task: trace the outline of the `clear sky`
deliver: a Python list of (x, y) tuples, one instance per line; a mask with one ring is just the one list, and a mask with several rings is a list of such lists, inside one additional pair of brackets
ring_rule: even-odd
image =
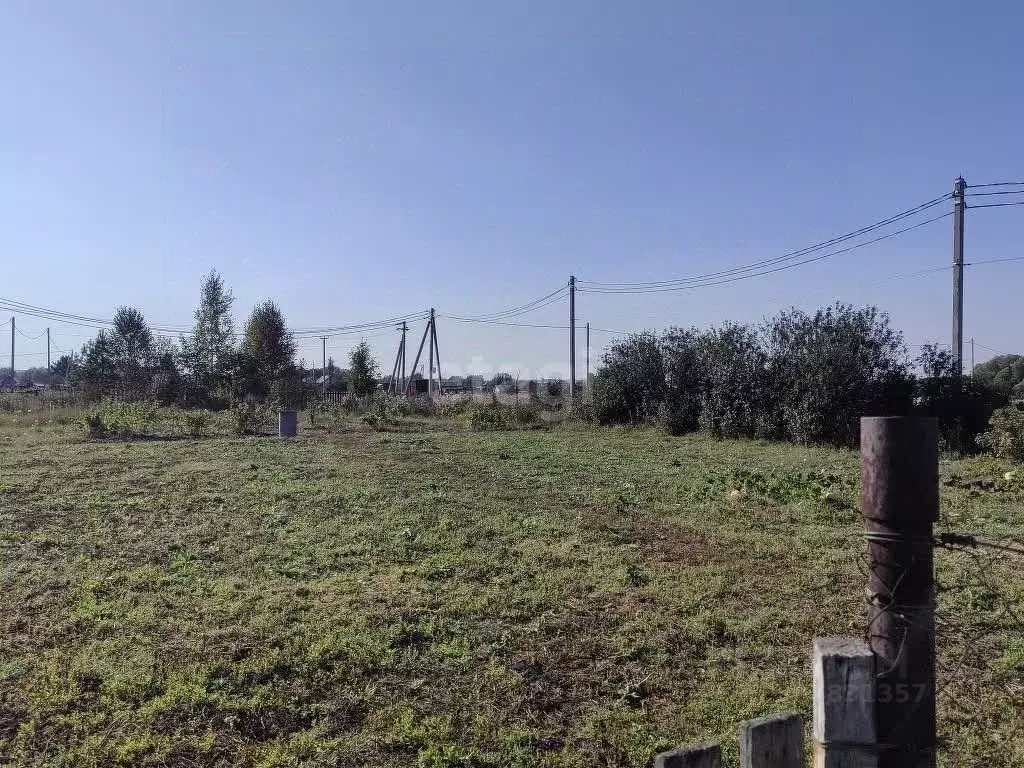
[[(0, 296), (81, 315), (109, 317), (118, 304), (137, 305), (154, 324), (189, 325), (203, 274), (216, 266), (234, 289), (239, 326), (255, 302), (273, 297), (294, 328), (366, 322), (435, 307), (442, 313), (473, 315), (498, 311), (550, 293), (574, 274), (583, 281), (634, 282), (705, 273), (775, 256), (858, 228), (950, 191), (958, 173), (972, 183), (1024, 180), (1022, 46), (1024, 6), (1015, 2), (600, 2), (593, 0), (410, 2), (71, 2), (6, 0), (0, 7)], [(813, 308), (837, 299), (886, 309), (911, 344), (950, 340), (950, 272), (878, 283), (887, 277), (951, 263), (951, 219), (947, 219), (866, 248), (772, 275), (698, 290), (634, 295), (579, 294), (578, 317), (604, 329), (623, 330), (758, 320), (787, 305)], [(509, 369), (531, 373), (565, 371), (568, 331), (440, 321), (437, 330), (446, 371)], [(968, 268), (965, 334), (991, 349), (1024, 352), (1020, 302), (1024, 261)], [(1021, 256), (1024, 206), (967, 211), (966, 260)], [(26, 317), (17, 321), (31, 336), (51, 324), (56, 345), (79, 347), (89, 330)], [(566, 300), (515, 319), (536, 324), (566, 324)], [(42, 341), (19, 338), (19, 368), (41, 362)], [(374, 331), (371, 342), (388, 369), (398, 337)], [(344, 358), (353, 338), (331, 338), (328, 353)], [(319, 360), (320, 340), (308, 338), (300, 351), (307, 361)], [(593, 360), (610, 334), (593, 333)], [(0, 362), (10, 354), (8, 334), (0, 332)]]

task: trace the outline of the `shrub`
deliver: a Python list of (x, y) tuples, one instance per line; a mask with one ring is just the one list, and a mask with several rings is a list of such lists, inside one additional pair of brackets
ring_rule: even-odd
[(603, 365), (593, 378), (593, 401), (596, 420), (602, 424), (625, 423), (650, 423), (656, 415), (658, 407), (665, 395), (665, 372), (661, 350), (655, 335), (648, 333), (628, 335), (624, 340), (614, 342), (602, 359)]
[(701, 335), (695, 343), (695, 352), (701, 374), (697, 399), (699, 407), (698, 423), (701, 429), (717, 437), (750, 437), (765, 431), (766, 412), (770, 413), (771, 401), (765, 384), (766, 356), (760, 345), (756, 332), (749, 326), (729, 323)]
[(211, 422), (211, 417), (209, 412), (204, 410), (197, 410), (195, 411), (184, 411), (179, 414), (178, 427), (181, 432), (186, 435), (192, 437), (199, 437), (205, 434)]
[(229, 412), (231, 431), (236, 435), (260, 434), (263, 428), (271, 419), (271, 411), (266, 405), (253, 403), (241, 403), (232, 407)]
[(474, 403), (472, 407), (468, 409), (470, 428), (480, 431), (514, 429), (532, 425), (540, 422), (540, 411), (536, 406), (516, 403), (507, 405), (499, 403), (481, 404)]
[(993, 453), (996, 457), (1024, 463), (1024, 410), (1014, 407), (1005, 407), (995, 411), (990, 419), (989, 430), (981, 434), (976, 441), (983, 448)]
[(86, 432), (88, 437), (98, 439), (106, 437), (108, 433), (108, 429), (102, 414), (96, 411), (85, 414), (82, 420), (82, 425)]
[(438, 400), (436, 404), (436, 411), (439, 416), (443, 418), (456, 418), (465, 414), (472, 406), (474, 401), (471, 395), (445, 395)]
[(575, 397), (570, 405), (568, 413), (568, 419), (575, 422), (592, 424), (596, 422), (596, 415), (593, 400), (587, 393), (583, 397)]

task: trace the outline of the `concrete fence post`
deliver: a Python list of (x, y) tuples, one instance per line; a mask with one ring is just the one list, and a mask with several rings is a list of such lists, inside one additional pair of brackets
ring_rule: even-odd
[(653, 763), (653, 768), (721, 768), (721, 749), (718, 743), (704, 742), (686, 747), (661, 753), (655, 756)]
[(813, 712), (814, 768), (878, 768), (875, 718), (875, 658), (867, 642), (857, 637), (815, 638), (813, 645)]
[(781, 713), (767, 717), (749, 720), (742, 723), (739, 730), (740, 758), (740, 768), (803, 768), (803, 721), (797, 713)]

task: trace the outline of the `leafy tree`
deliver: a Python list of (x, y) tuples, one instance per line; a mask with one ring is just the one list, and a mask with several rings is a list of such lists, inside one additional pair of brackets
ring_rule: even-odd
[(234, 368), (234, 326), (231, 314), (234, 298), (221, 276), (213, 269), (204, 280), (201, 289), (200, 305), (195, 312), (195, 328), (190, 338), (183, 337), (181, 341), (181, 356), (184, 364), (202, 394), (207, 397), (225, 388)]
[(1011, 354), (997, 356), (974, 367), (973, 380), (991, 387), (1010, 396), (1024, 398), (1024, 356)]
[(782, 312), (762, 327), (771, 382), (768, 390), (777, 396), (782, 429), (787, 437), (801, 443), (831, 443), (841, 445), (856, 445), (859, 435), (859, 418), (864, 415), (896, 415), (909, 412), (913, 390), (901, 334), (890, 326), (888, 316), (873, 307), (859, 308), (839, 303), (810, 315), (794, 308)]
[(117, 379), (116, 357), (108, 332), (102, 329), (94, 339), (86, 343), (82, 348), (81, 360), (73, 370), (73, 382), (80, 387), (87, 398), (98, 399), (105, 393), (111, 390)]
[(241, 353), (264, 382), (269, 382), (280, 378), (294, 366), (296, 346), (292, 333), (288, 330), (284, 317), (279, 308), (272, 300), (268, 300), (255, 307), (246, 325), (241, 349)]
[(72, 357), (66, 354), (61, 356), (51, 365), (50, 372), (53, 376), (58, 378), (62, 381), (69, 377), (72, 367)]
[(379, 374), (379, 366), (372, 356), (371, 349), (364, 339), (351, 351), (349, 361), (349, 384), (351, 392), (357, 396), (363, 396), (371, 394), (376, 390), (376, 380)]
[(502, 385), (515, 384), (515, 378), (509, 372), (499, 372), (491, 379), (487, 388), (493, 390)]
[(916, 383), (916, 409), (920, 414), (937, 417), (941, 444), (943, 448), (970, 452), (977, 446), (976, 439), (986, 428), (993, 413), (1008, 402), (1008, 393), (987, 383), (982, 379), (958, 376), (951, 352), (934, 345), (925, 345), (916, 361), (916, 365), (921, 374)]
[(748, 325), (729, 323), (699, 335), (695, 344), (695, 361), (700, 373), (698, 390), (699, 422), (700, 428), (718, 437), (738, 437), (751, 436), (771, 430), (765, 426), (775, 412), (765, 376), (766, 357), (756, 331)]
[(660, 346), (654, 335), (649, 333), (638, 333), (614, 342), (602, 358), (602, 365), (595, 375), (593, 381), (593, 399), (595, 419), (602, 424), (621, 423), (647, 423), (654, 418), (665, 395), (665, 378), (664, 363)]
[(662, 337), (661, 344), (665, 374), (665, 399), (659, 409), (658, 420), (663, 429), (670, 434), (681, 434), (696, 429), (699, 423), (700, 405), (701, 368), (698, 359), (698, 342), (701, 334), (695, 329), (670, 328)]
[(148, 390), (153, 349), (153, 335), (141, 312), (134, 308), (123, 306), (116, 310), (113, 321), (113, 328), (108, 336), (117, 374), (122, 396), (143, 397)]

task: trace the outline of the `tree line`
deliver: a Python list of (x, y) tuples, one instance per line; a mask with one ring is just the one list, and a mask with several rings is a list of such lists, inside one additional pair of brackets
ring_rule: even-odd
[[(54, 370), (70, 371), (70, 382), (90, 399), (113, 397), (129, 400), (151, 399), (163, 405), (179, 405), (187, 407), (221, 408), (242, 400), (258, 400), (287, 405), (304, 402), (315, 388), (295, 362), (296, 342), (278, 305), (269, 299), (254, 307), (240, 335), (236, 333), (232, 313), (235, 298), (220, 274), (213, 270), (203, 281), (192, 331), (176, 340), (153, 332), (139, 309), (123, 306), (116, 310), (110, 330), (102, 330), (83, 346), (78, 360), (58, 359)], [(344, 377), (344, 385), (356, 395), (367, 395), (377, 388), (378, 366), (364, 340), (350, 354), (350, 367)], [(338, 386), (343, 378), (333, 361), (323, 375), (333, 378), (332, 385)]]
[(938, 416), (944, 446), (967, 450), (986, 427), (993, 412), (1024, 392), (1024, 357), (1008, 356), (978, 367), (973, 378), (959, 378), (950, 352), (926, 345), (918, 356), (910, 357), (900, 332), (892, 327), (888, 316), (874, 307), (857, 308), (839, 303), (811, 314), (790, 308), (758, 325), (731, 323), (705, 330), (672, 327), (661, 334), (636, 333), (611, 344), (593, 381), (590, 406), (594, 420), (604, 424), (659, 424), (673, 435), (700, 429), (719, 437), (746, 437), (851, 446), (857, 445), (860, 416), (919, 413)]

